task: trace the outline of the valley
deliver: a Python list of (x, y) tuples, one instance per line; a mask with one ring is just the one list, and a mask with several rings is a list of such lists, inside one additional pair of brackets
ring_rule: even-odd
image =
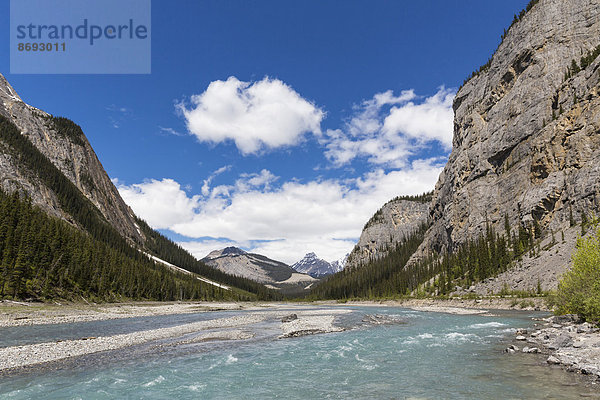
[[(344, 60), (319, 84), (312, 82), (313, 54), (265, 67), (260, 62), (264, 49), (228, 44), (212, 52), (228, 62), (198, 74), (158, 61), (171, 75), (107, 76), (91, 83), (89, 76), (55, 78), (68, 83), (63, 94), (46, 78), (0, 74), (0, 398), (70, 398), (85, 393), (101, 398), (457, 398), (597, 398), (600, 379), (600, 19), (600, 0), (531, 0), (506, 26), (491, 57), (456, 88), (438, 86), (436, 95), (423, 96), (413, 89), (381, 89), (403, 77), (414, 80), (420, 66), (396, 58), (396, 69), (380, 82), (360, 71), (330, 84), (331, 73), (357, 67), (343, 56), (329, 57), (329, 52), (346, 50), (336, 39), (313, 63), (328, 72), (326, 59)], [(434, 70), (418, 78), (431, 86), (432, 77), (458, 67), (462, 53), (481, 45), (475, 25), (444, 28), (471, 37), (437, 50), (445, 55), (420, 67)], [(372, 22), (345, 35), (367, 48), (385, 40), (365, 35), (377, 25), (365, 15), (382, 11), (363, 6), (355, 18)], [(305, 38), (292, 29), (294, 41), (272, 32), (257, 42), (286, 47), (278, 55), (302, 51)], [(20, 83), (26, 93), (56, 115), (28, 103), (6, 78)], [(261, 30), (252, 25), (247, 32), (221, 32), (224, 38), (237, 34), (235, 43)], [(373, 84), (369, 89), (349, 87), (359, 76)], [(232, 75), (247, 62), (246, 78)], [(380, 59), (368, 75), (390, 64)], [(313, 88), (306, 99), (294, 89)], [(403, 51), (395, 47), (384, 54), (395, 57)], [(306, 58), (302, 73), (291, 67)], [(138, 89), (124, 93), (125, 80)], [(121, 96), (138, 108), (118, 104)], [(196, 95), (192, 83), (206, 88)], [(81, 115), (79, 122), (60, 115)], [(189, 29), (206, 29), (195, 21)], [(396, 9), (397, 18), (412, 21)]]

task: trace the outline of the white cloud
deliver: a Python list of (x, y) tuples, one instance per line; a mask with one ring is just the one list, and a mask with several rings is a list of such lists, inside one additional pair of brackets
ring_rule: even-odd
[(416, 104), (411, 102), (399, 107), (393, 107), (384, 122), (382, 131), (387, 136), (394, 136), (399, 134), (403, 134), (423, 142), (435, 140), (443, 144), (446, 150), (450, 150), (452, 146), (453, 130), (453, 120), (454, 114), (452, 108), (452, 103), (455, 95), (454, 91), (446, 89), (442, 87), (434, 96), (427, 98), (422, 104)]
[(205, 92), (191, 97), (192, 107), (188, 109), (183, 103), (178, 106), (186, 120), (188, 130), (201, 142), (219, 143), (229, 140), (233, 140), (241, 153), (245, 155), (259, 152), (262, 150), (294, 145), (301, 141), (304, 134), (311, 132), (321, 134), (320, 124), (325, 115), (323, 111), (302, 97), (288, 85), (277, 79), (266, 78), (256, 82), (243, 82), (232, 76), (224, 81), (219, 80), (211, 82)]
[(230, 170), (232, 166), (231, 165), (227, 165), (222, 167), (221, 167), (214, 171), (208, 178), (203, 181), (203, 185), (201, 191), (202, 195), (207, 197), (210, 193), (210, 185), (215, 177), (221, 174)]
[(375, 105), (380, 106), (391, 104), (395, 104), (402, 103), (413, 100), (417, 97), (415, 94), (413, 89), (405, 90), (401, 92), (400, 96), (394, 97), (393, 95), (393, 91), (389, 90), (385, 92), (376, 94), (373, 98)]
[(252, 251), (260, 254), (267, 255), (271, 258), (277, 260), (287, 260), (285, 262), (290, 265), (300, 260), (306, 254), (313, 251), (317, 256), (330, 262), (341, 260), (354, 246), (357, 241), (351, 240), (339, 240), (326, 237), (317, 238), (306, 240), (299, 239), (295, 240), (290, 240), (272, 241), (260, 243), (254, 246)]
[(401, 168), (405, 166), (413, 148), (407, 139), (401, 136), (397, 136), (391, 140), (379, 134), (367, 134), (360, 138), (357, 138), (347, 135), (341, 130), (327, 130), (326, 135), (328, 141), (325, 155), (337, 166), (345, 165), (357, 157), (362, 156), (367, 157), (367, 161), (373, 164), (390, 166), (396, 168)]
[(225, 240), (207, 239), (202, 241), (185, 241), (177, 243), (180, 245), (191, 253), (195, 257), (198, 259), (201, 259), (208, 255), (211, 251), (228, 247), (243, 247), (247, 244)]
[(154, 179), (141, 183), (128, 186), (123, 184), (117, 183), (117, 187), (121, 196), (126, 203), (133, 207), (136, 214), (147, 221), (153, 228), (160, 229), (167, 229), (175, 224), (190, 220), (195, 214), (195, 210), (198, 205), (198, 197), (194, 196), (190, 198), (177, 182), (171, 179), (155, 180)]
[(247, 190), (251, 188), (255, 188), (264, 187), (265, 191), (269, 189), (271, 184), (275, 182), (279, 178), (270, 172), (269, 170), (264, 169), (259, 173), (253, 173), (249, 174), (245, 173), (240, 175), (240, 179), (236, 180), (236, 189), (239, 193)]
[(313, 251), (329, 261), (340, 259), (351, 250), (365, 223), (377, 209), (390, 199), (400, 194), (419, 194), (432, 189), (441, 170), (440, 160), (420, 160), (412, 162), (406, 169), (392, 171), (376, 170), (361, 177), (342, 182), (335, 180), (312, 181), (304, 183), (292, 181), (285, 182), (276, 187), (270, 187), (276, 177), (266, 169), (257, 174), (241, 176), (234, 186), (218, 186), (211, 188), (208, 196), (187, 196), (173, 180), (152, 181), (129, 186), (120, 185), (119, 190), (125, 200), (139, 216), (145, 219), (155, 228), (167, 228), (185, 237), (201, 239), (183, 244), (197, 255), (215, 245), (222, 248), (226, 246), (213, 242), (216, 238), (244, 245), (253, 243), (249, 249), (288, 263), (297, 262), (306, 252)]
[(337, 167), (346, 164), (358, 157), (366, 157), (368, 162), (373, 164), (401, 168), (405, 167), (414, 150), (436, 140), (447, 150), (451, 150), (453, 130), (453, 117), (452, 102), (456, 92), (441, 87), (436, 94), (417, 103), (418, 98), (412, 90), (404, 91), (397, 97), (390, 91), (377, 94), (371, 99), (365, 101), (359, 106), (355, 107), (355, 113), (342, 129), (328, 130), (320, 142), (327, 147), (325, 154)]
[(178, 136), (182, 136), (184, 135), (174, 129), (169, 127), (164, 127), (160, 126), (158, 127), (161, 132), (164, 132), (171, 135)]

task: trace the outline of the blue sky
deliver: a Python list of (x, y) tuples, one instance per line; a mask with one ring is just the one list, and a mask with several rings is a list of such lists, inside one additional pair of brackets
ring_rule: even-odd
[(0, 8), (1, 42), (0, 70), (26, 102), (53, 114), (67, 116), (82, 126), (106, 170), (137, 214), (200, 257), (219, 246), (236, 245), (290, 263), (311, 251), (328, 260), (339, 259), (351, 250), (365, 222), (384, 202), (397, 195), (420, 193), (433, 188), (452, 145), (451, 100), (466, 76), (489, 58), (515, 13), (525, 7), (527, 0), (479, 1), (271, 1), (152, 1), (152, 73), (148, 75), (10, 75), (8, 51), (8, 0)]

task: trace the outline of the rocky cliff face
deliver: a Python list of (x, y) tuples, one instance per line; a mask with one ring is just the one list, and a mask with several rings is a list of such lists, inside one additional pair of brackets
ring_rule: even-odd
[(398, 199), (394, 199), (385, 204), (367, 223), (362, 232), (358, 243), (348, 257), (347, 262), (348, 266), (356, 266), (367, 263), (371, 259), (377, 259), (383, 256), (387, 253), (387, 248), (402, 240), (417, 229), (419, 225), (427, 221), (429, 204), (424, 202)]
[[(436, 186), (430, 212), (433, 223), (415, 258), (432, 250), (441, 251), (478, 236), (485, 228), (486, 219), (501, 232), (505, 213), (514, 229), (519, 225), (531, 227), (535, 219), (545, 234), (567, 228), (571, 212), (578, 221), (582, 212), (598, 214), (600, 202), (600, 56), (579, 72), (581, 57), (600, 45), (600, 0), (541, 0), (517, 23), (512, 26), (493, 57), (489, 66), (471, 79), (459, 90), (454, 102), (455, 119), (453, 150)], [(576, 59), (577, 67), (571, 61)]]
[[(88, 141), (83, 134), (77, 138), (61, 135), (50, 122), (48, 114), (23, 102), (5, 78), (0, 73), (0, 114), (7, 118), (16, 125), (27, 138), (95, 205), (110, 224), (126, 238), (136, 243), (143, 243), (144, 238), (136, 224), (131, 210), (124, 202), (105, 171)], [(0, 151), (0, 187), (9, 192), (19, 190), (28, 194), (32, 199), (33, 203), (41, 207), (49, 213), (72, 222), (71, 217), (61, 209), (54, 193), (33, 177), (13, 160), (9, 153)]]

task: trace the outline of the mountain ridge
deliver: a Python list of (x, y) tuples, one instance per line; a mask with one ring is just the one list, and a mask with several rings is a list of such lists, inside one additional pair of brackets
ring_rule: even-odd
[(427, 221), (432, 193), (427, 193), (421, 196), (407, 196), (394, 198), (382, 206), (366, 224), (357, 243), (348, 257), (348, 266), (353, 267), (366, 264), (371, 261), (376, 260), (386, 255), (397, 243), (402, 241), (419, 228), (421, 224)]
[(301, 293), (316, 280), (307, 274), (300, 273), (284, 263), (279, 261), (273, 260), (263, 255), (254, 253), (250, 253), (235, 247), (228, 247), (223, 249), (211, 251), (208, 255), (201, 259), (202, 262), (220, 271), (236, 276), (240, 276), (254, 281), (264, 285), (269, 288), (279, 290), (287, 294), (296, 294)]
[[(108, 246), (105, 257), (116, 256), (114, 250), (127, 259), (122, 264), (138, 263), (140, 268), (158, 269), (166, 280), (174, 283), (171, 288), (166, 281), (161, 290), (152, 292), (153, 299), (202, 298), (206, 299), (229, 298), (234, 299), (277, 298), (281, 296), (256, 283), (219, 272), (199, 262), (183, 249), (152, 229), (135, 215), (122, 199), (99, 161), (80, 127), (66, 118), (55, 117), (23, 102), (4, 77), (0, 75), (0, 189), (8, 195), (14, 194), (38, 208), (51, 218), (59, 218), (81, 233), (72, 235), (88, 234), (94, 239), (85, 246)], [(6, 286), (13, 287), (15, 282), (25, 279), (35, 282), (41, 278), (36, 270), (42, 266), (33, 263), (34, 255), (28, 255), (28, 242), (12, 243), (9, 236), (1, 252), (4, 271), (0, 277), (1, 294)], [(72, 281), (69, 271), (87, 271), (65, 264), (76, 255), (76, 249), (55, 247), (44, 261), (51, 270), (59, 270)], [(139, 282), (129, 282), (123, 274), (117, 274), (112, 289), (106, 290), (97, 285), (89, 288), (84, 281), (78, 285), (85, 287), (84, 296), (94, 296), (103, 293), (103, 298), (130, 293), (124, 285), (137, 286)], [(192, 273), (210, 276), (191, 280), (173, 268), (142, 255), (142, 251)], [(58, 295), (57, 291), (41, 293), (40, 285), (34, 285), (22, 290), (13, 291), (14, 295), (47, 296)], [(35, 212), (22, 212), (13, 224), (27, 224), (27, 218), (34, 218)], [(18, 203), (3, 202), (4, 206), (15, 210), (28, 209)], [(213, 285), (220, 282), (237, 288), (229, 290)], [(144, 291), (135, 290), (136, 296), (144, 297)], [(67, 229), (62, 234), (70, 235), (71, 230)], [(106, 265), (112, 265), (107, 258)], [(184, 280), (187, 289), (183, 290)], [(20, 259), (16, 253), (23, 254)]]
[(571, 213), (579, 219), (581, 213), (596, 209), (600, 203), (599, 173), (597, 169), (599, 142), (593, 133), (598, 131), (598, 60), (569, 79), (564, 79), (572, 64), (600, 44), (600, 2), (593, 0), (539, 0), (510, 29), (486, 68), (468, 80), (458, 92), (454, 101), (455, 127), (452, 152), (436, 186), (431, 205), (430, 218), (434, 221), (419, 252), (452, 250), (455, 245), (484, 232), (486, 221), (501, 231), (505, 213), (512, 226), (526, 225), (531, 229), (535, 221), (546, 234), (565, 228)]
[[(53, 118), (50, 114), (24, 103), (1, 73), (0, 75), (0, 114), (16, 125), (20, 132), (30, 140), (32, 144), (54, 164), (94, 205), (111, 225), (124, 237), (133, 243), (142, 244), (144, 239), (136, 224), (133, 212), (122, 199), (101, 164), (93, 149), (79, 126), (63, 118)], [(57, 216), (66, 217), (64, 210), (60, 210), (55, 199), (45, 190), (36, 190), (25, 185), (20, 188), (25, 190), (36, 204)], [(3, 189), (11, 191), (18, 189), (14, 185), (25, 180), (7, 179), (7, 171), (18, 169), (14, 164), (12, 168), (3, 168), (0, 174)], [(51, 203), (56, 207), (47, 207)], [(3, 164), (9, 164), (6, 159)]]
[(341, 261), (337, 260), (333, 262), (329, 262), (323, 259), (321, 259), (313, 252), (309, 252), (299, 261), (291, 265), (291, 267), (298, 272), (310, 275), (314, 278), (319, 278), (339, 272), (344, 268), (344, 260)]

